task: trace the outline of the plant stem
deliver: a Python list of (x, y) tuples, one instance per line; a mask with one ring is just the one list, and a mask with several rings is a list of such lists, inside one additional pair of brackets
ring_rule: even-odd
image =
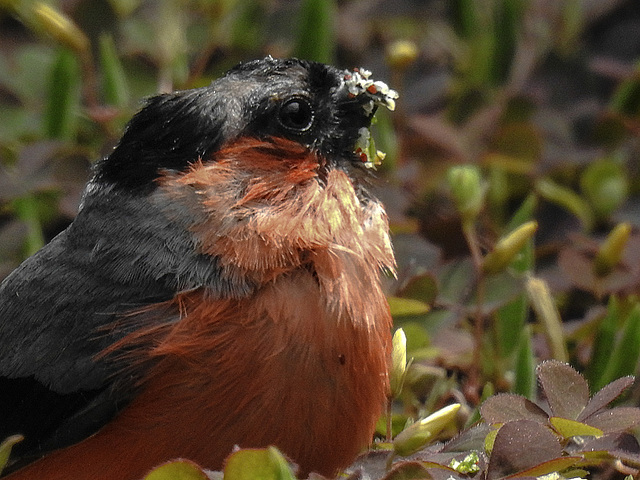
[(480, 399), (481, 383), (481, 378), (482, 350), (484, 331), (484, 321), (483, 308), (485, 296), (485, 276), (482, 267), (483, 261), (483, 257), (479, 247), (475, 227), (473, 222), (465, 222), (463, 225), (463, 232), (470, 250), (476, 276), (476, 306), (473, 317), (474, 329), (474, 341), (473, 360), (469, 372), (469, 377), (467, 382), (466, 395), (473, 403), (478, 403)]

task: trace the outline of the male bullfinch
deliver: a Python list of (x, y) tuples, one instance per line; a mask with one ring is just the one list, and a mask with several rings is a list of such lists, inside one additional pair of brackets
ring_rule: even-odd
[(0, 439), (21, 433), (25, 440), (15, 446), (7, 472), (11, 480), (135, 480), (162, 462), (182, 456), (211, 469), (219, 469), (235, 445), (249, 447), (277, 446), (305, 471), (331, 475), (349, 464), (370, 441), (387, 396), (391, 317), (381, 286), (380, 273), (395, 268), (384, 207), (365, 188), (376, 154), (369, 140), (369, 125), (378, 106), (394, 107), (395, 92), (363, 70), (346, 71), (314, 62), (268, 58), (241, 64), (207, 87), (155, 96), (132, 118), (114, 152), (97, 163), (73, 224), (6, 278), (0, 287)]

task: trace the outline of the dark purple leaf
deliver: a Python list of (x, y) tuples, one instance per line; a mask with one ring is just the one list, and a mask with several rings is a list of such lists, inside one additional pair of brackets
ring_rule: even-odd
[(585, 423), (600, 429), (606, 433), (620, 432), (628, 430), (640, 424), (640, 408), (632, 407), (618, 407), (611, 409), (605, 410), (590, 416)]
[(353, 464), (345, 472), (351, 475), (360, 474), (360, 478), (382, 478), (388, 470), (387, 463), (389, 459), (390, 451), (388, 450), (369, 450), (357, 457)]
[(555, 459), (562, 456), (562, 448), (556, 436), (546, 427), (535, 421), (529, 420), (519, 420), (504, 424), (499, 430), (495, 439), (487, 473), (487, 480), (496, 479), (515, 474), (532, 468), (539, 464)]
[(611, 456), (619, 459), (626, 463), (637, 467), (640, 466), (640, 446), (637, 439), (633, 435), (626, 433), (605, 435), (598, 438), (589, 439), (587, 442), (572, 450), (578, 453), (605, 452)]
[(491, 430), (489, 426), (485, 423), (481, 424), (464, 431), (451, 439), (442, 449), (441, 452), (446, 453), (468, 452), (474, 450), (483, 452), (485, 439), (487, 435)]
[(607, 434), (596, 438), (594, 437), (589, 439), (583, 444), (571, 450), (571, 453), (594, 452), (601, 451), (605, 452), (614, 450), (627, 452), (629, 454), (640, 455), (640, 446), (637, 440), (632, 434), (624, 433), (617, 433), (615, 434)]
[(531, 401), (522, 396), (514, 394), (498, 394), (489, 398), (481, 405), (480, 411), (483, 418), (488, 424), (503, 423), (519, 420), (531, 420), (540, 423), (546, 423), (548, 419), (547, 413)]
[(588, 384), (580, 374), (569, 365), (558, 361), (552, 360), (541, 363), (537, 369), (537, 374), (550, 407), (554, 415), (560, 417), (575, 420), (585, 407), (589, 400), (589, 391)]
[(634, 383), (634, 377), (630, 376), (626, 376), (618, 379), (605, 386), (594, 395), (580, 414), (576, 420), (585, 422), (584, 421), (591, 415), (606, 407), (610, 403), (617, 398), (628, 388)]

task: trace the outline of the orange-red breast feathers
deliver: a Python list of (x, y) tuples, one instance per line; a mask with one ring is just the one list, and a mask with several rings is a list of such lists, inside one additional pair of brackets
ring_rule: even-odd
[(216, 470), (234, 447), (278, 446), (307, 472), (314, 471), (329, 475), (348, 465), (371, 440), (375, 423), (382, 410), (388, 390), (387, 364), (389, 353), (391, 320), (379, 277), (381, 268), (394, 269), (385, 213), (378, 201), (363, 196), (343, 169), (328, 167), (325, 160), (295, 142), (278, 138), (263, 140), (244, 137), (223, 147), (211, 161), (195, 163), (186, 173), (167, 172), (159, 181), (156, 202), (173, 206), (167, 215), (182, 215), (195, 220), (188, 225), (202, 254), (218, 257), (224, 275), (249, 278), (257, 287), (252, 297), (219, 298), (202, 288), (177, 294), (173, 299), (132, 313), (121, 321), (130, 329), (139, 320), (136, 330), (110, 348), (105, 355), (126, 351), (126, 363), (150, 365), (131, 404), (96, 435), (20, 470), (9, 478), (124, 480), (138, 478), (155, 465), (172, 458), (186, 457)]

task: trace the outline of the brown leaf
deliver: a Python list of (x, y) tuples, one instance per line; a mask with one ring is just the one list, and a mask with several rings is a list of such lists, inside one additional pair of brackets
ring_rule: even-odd
[(578, 415), (583, 411), (589, 400), (589, 391), (588, 384), (580, 374), (569, 365), (558, 361), (553, 360), (544, 362), (538, 366), (537, 373), (539, 380), (552, 412), (556, 416), (572, 420), (577, 419)]
[(608, 433), (627, 431), (632, 428), (640, 424), (640, 408), (632, 407), (619, 407), (611, 409), (605, 410), (588, 417), (586, 423)]
[(626, 433), (620, 434), (618, 433), (605, 435), (601, 437), (588, 439), (584, 444), (579, 445), (579, 448), (572, 450), (580, 453), (605, 452), (609, 455), (620, 459), (625, 462), (636, 466), (640, 466), (640, 446), (637, 439), (631, 434)]
[(487, 399), (480, 408), (481, 415), (488, 424), (504, 423), (519, 420), (529, 420), (545, 424), (548, 419), (548, 415), (539, 407), (529, 400), (522, 396), (514, 394), (498, 394)]
[(504, 424), (497, 433), (489, 463), (487, 475), (488, 480), (501, 478), (528, 470), (540, 464), (562, 456), (562, 447), (557, 438), (550, 429), (533, 420), (519, 420)]
[(626, 376), (618, 379), (605, 386), (594, 395), (580, 414), (577, 419), (578, 421), (588, 423), (588, 417), (607, 407), (607, 405), (617, 398), (628, 388), (634, 383), (634, 377), (630, 376)]

